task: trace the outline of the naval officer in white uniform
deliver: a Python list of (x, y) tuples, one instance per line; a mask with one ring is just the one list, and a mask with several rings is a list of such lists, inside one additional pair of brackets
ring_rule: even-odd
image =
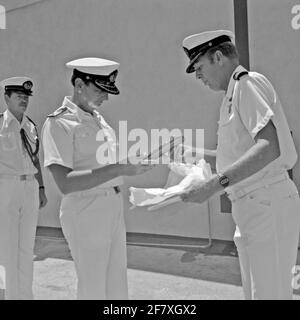
[(239, 64), (238, 54), (235, 46), (233, 33), (226, 30), (215, 30), (189, 36), (183, 40), (183, 47), (189, 59), (188, 73), (192, 73), (213, 91), (224, 91), (225, 95), (220, 110), (217, 151), (215, 152), (217, 173), (205, 184), (183, 195), (183, 200), (201, 203), (224, 188), (232, 202), (232, 212), (236, 227), (234, 238), (238, 250), (244, 291), (246, 299), (291, 299), (293, 293), (292, 284), (292, 271), (296, 262), (300, 225), (300, 202), (297, 188), (286, 172), (296, 164), (297, 155), (283, 108), (276, 92), (269, 80), (264, 76), (256, 72), (249, 72)]
[[(127, 282), (126, 237), (123, 213), (123, 202), (120, 186), (122, 182), (122, 176), (128, 176), (140, 174), (149, 170), (152, 166), (144, 165), (120, 164), (115, 162), (116, 158), (116, 144), (114, 131), (101, 115), (104, 101), (108, 100), (109, 94), (118, 95), (119, 91), (115, 83), (120, 63), (98, 58), (84, 58), (67, 63), (67, 67), (73, 69), (73, 75), (71, 81), (74, 89), (72, 96), (65, 97), (61, 107), (48, 117), (44, 125), (42, 135), (45, 158), (44, 165), (49, 168), (58, 187), (63, 195), (60, 211), (60, 218), (64, 234), (69, 244), (75, 264), (78, 279), (77, 294), (78, 299), (127, 299), (128, 295)], [(102, 162), (96, 154), (101, 143), (97, 137), (100, 133), (103, 137), (108, 148), (109, 163)]]
[(45, 206), (47, 202), (38, 155), (39, 149), (39, 140), (36, 126), (26, 114), (30, 96), (32, 96), (33, 80), (27, 77), (13, 77), (3, 80), (0, 85), (4, 92), (4, 97), (7, 107), (6, 111), (0, 114), (0, 290), (5, 291), (5, 299), (16, 300), (24, 299), (28, 300), (33, 298), (32, 288), (33, 274), (33, 250), (39, 209)]

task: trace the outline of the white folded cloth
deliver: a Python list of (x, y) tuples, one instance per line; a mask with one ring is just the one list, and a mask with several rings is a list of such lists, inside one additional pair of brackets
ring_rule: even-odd
[[(130, 187), (130, 196), (129, 201), (135, 206), (145, 206), (154, 205), (162, 202), (172, 197), (177, 196), (194, 188), (198, 187), (210, 178), (212, 174), (210, 166), (203, 158), (196, 164), (172, 163), (169, 165), (170, 171), (173, 175), (173, 179), (169, 179), (165, 187), (166, 188), (140, 188)], [(170, 180), (177, 180), (175, 185), (171, 185)], [(173, 201), (169, 203), (174, 203)]]

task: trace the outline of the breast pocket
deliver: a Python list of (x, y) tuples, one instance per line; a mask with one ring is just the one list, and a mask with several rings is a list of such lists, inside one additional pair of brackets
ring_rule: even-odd
[(0, 136), (0, 141), (1, 149), (4, 151), (11, 151), (16, 149), (17, 147), (16, 137), (14, 132), (7, 132), (5, 133), (1, 133)]
[(93, 133), (88, 131), (88, 132), (81, 131), (81, 132), (76, 133), (75, 138), (75, 143), (76, 151), (82, 155), (85, 156), (95, 156), (96, 154), (97, 144), (96, 137)]

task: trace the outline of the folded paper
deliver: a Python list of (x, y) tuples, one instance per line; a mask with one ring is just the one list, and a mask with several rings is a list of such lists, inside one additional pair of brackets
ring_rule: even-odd
[[(203, 158), (196, 164), (172, 163), (169, 166), (172, 179), (168, 179), (165, 188), (140, 188), (130, 187), (130, 196), (129, 201), (135, 206), (151, 206), (159, 204), (173, 197), (177, 196), (190, 190), (198, 187), (209, 179), (212, 175), (210, 166)], [(174, 186), (170, 181), (172, 180), (176, 183)], [(176, 201), (169, 201), (170, 204)]]

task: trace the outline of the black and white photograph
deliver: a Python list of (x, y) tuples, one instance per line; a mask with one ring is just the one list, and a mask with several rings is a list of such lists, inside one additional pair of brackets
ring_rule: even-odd
[(299, 115), (300, 99), (299, 73), (300, 69), (300, 1), (294, 0), (0, 0), (0, 300), (100, 301), (98, 313), (101, 319), (177, 316), (200, 316), (201, 300), (300, 300), (300, 119)]

